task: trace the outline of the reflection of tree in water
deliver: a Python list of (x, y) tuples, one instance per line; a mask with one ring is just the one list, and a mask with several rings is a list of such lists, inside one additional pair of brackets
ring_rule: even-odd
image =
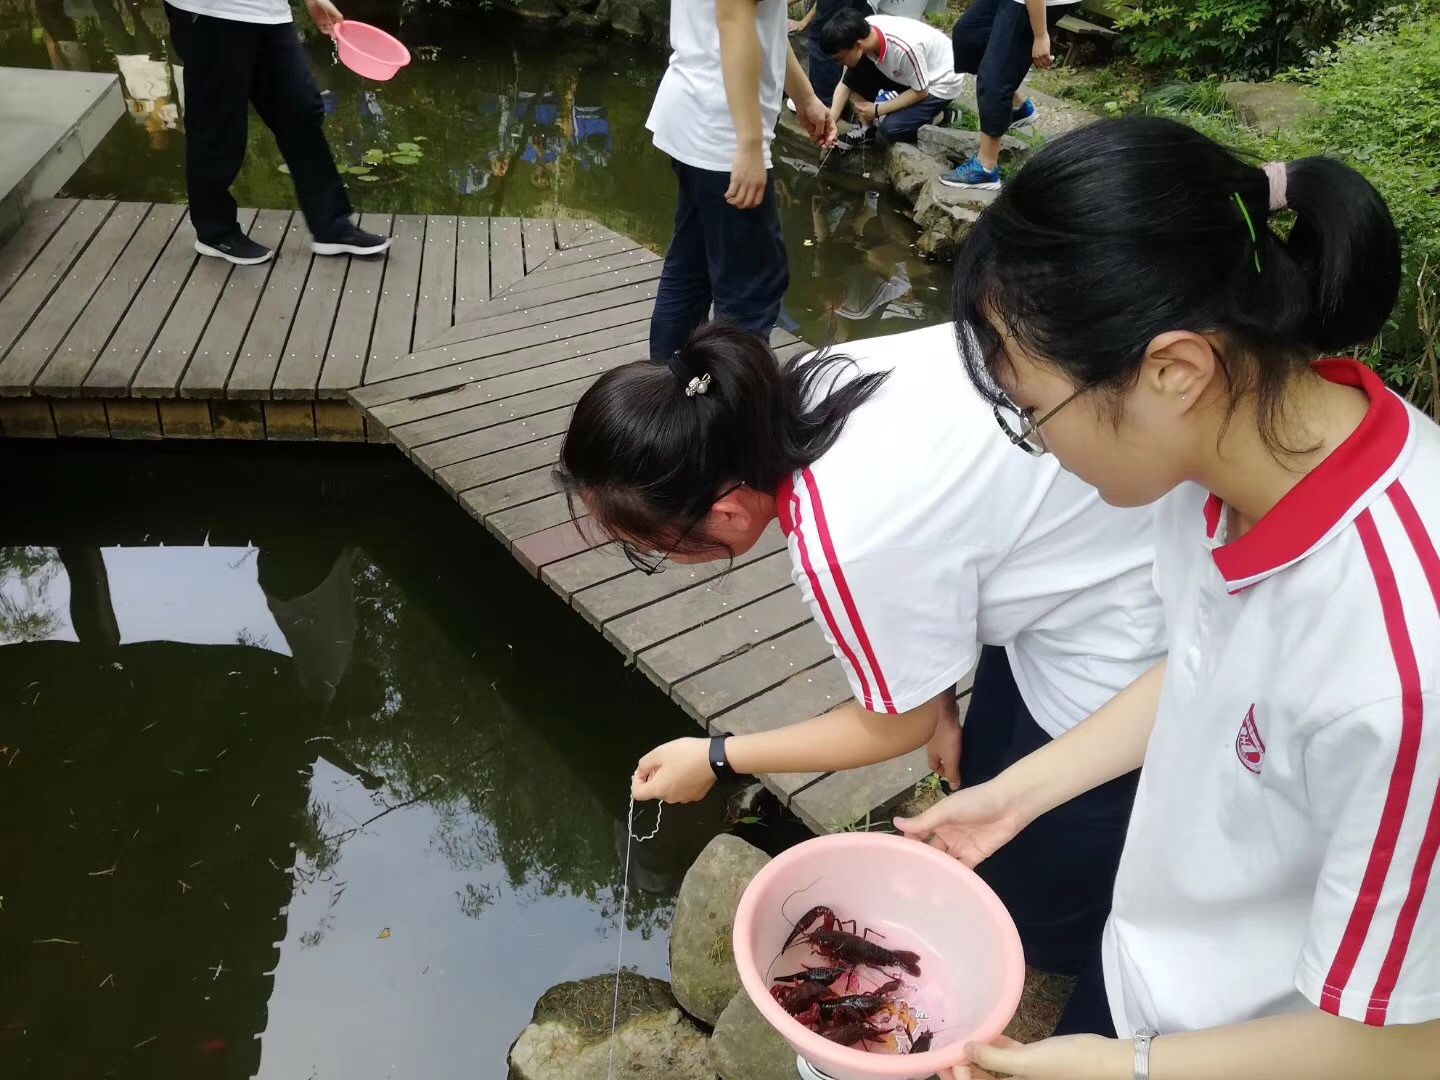
[(61, 564), (53, 548), (28, 546), (0, 549), (0, 642), (43, 640), (59, 628), (58, 612), (51, 607), (47, 594), (59, 573)]

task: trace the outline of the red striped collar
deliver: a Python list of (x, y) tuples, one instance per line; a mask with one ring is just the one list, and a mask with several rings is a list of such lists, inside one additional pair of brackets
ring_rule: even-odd
[(794, 489), (794, 475), (790, 474), (783, 478), (778, 485), (774, 495), (777, 516), (782, 532), (787, 538), (793, 533), (795, 526), (793, 511)]
[(879, 40), (879, 50), (875, 58), (876, 62), (883, 61), (887, 50), (887, 40), (882, 30), (877, 26), (871, 25)]
[[(1303, 559), (1349, 525), (1389, 487), (1401, 469), (1411, 440), (1411, 416), (1403, 403), (1367, 366), (1347, 358), (1316, 361), (1314, 369), (1330, 382), (1360, 388), (1371, 401), (1366, 415), (1354, 432), (1239, 539), (1215, 548), (1211, 554), (1231, 593), (1238, 592)], [(1208, 539), (1214, 540), (1223, 517), (1224, 503), (1212, 493), (1203, 508)]]

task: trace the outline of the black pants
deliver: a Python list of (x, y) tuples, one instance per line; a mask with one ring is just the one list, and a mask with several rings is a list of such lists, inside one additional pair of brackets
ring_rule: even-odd
[(1081, 1034), (1095, 1034), (1110, 1038), (1117, 1036), (1106, 990), (1100, 946), (1097, 940), (1092, 952), (1082, 965), (1072, 994), (1058, 1022), (1054, 1035)]
[[(956, 71), (976, 75), (976, 88), (981, 132), (994, 137), (1003, 136), (1010, 126), (1014, 96), (1031, 66), (1034, 38), (1026, 5), (1012, 0), (974, 0), (952, 31)], [(1046, 7), (1047, 25), (1052, 33), (1056, 22), (1075, 5)]]
[(838, 12), (845, 10), (855, 10), (870, 15), (871, 10), (865, 0), (814, 0), (819, 6), (808, 30), (808, 74), (813, 89), (819, 99), (828, 106), (845, 70), (840, 63), (824, 51), (820, 43), (820, 35), (823, 25)]
[(189, 13), (166, 4), (173, 45), (183, 65), (186, 136), (186, 171), (190, 216), (200, 241), (218, 241), (237, 229), (237, 206), (229, 190), (243, 164), (247, 147), (248, 110), (251, 104), (272, 132), (289, 170), (308, 226), (314, 238), (326, 241), (353, 211), (322, 130), (323, 104), (293, 23), (256, 24)]
[[(928, 94), (924, 99), (905, 109), (888, 113), (881, 117), (877, 126), (879, 133), (891, 142), (915, 142), (920, 128), (935, 121), (951, 103)], [(898, 94), (908, 91), (909, 87), (882, 74), (873, 62), (866, 57), (854, 68), (847, 70), (842, 80), (852, 95), (873, 103), (880, 92), (890, 90)]]
[(650, 328), (651, 357), (662, 360), (674, 354), (707, 316), (713, 302), (715, 317), (749, 330), (769, 341), (789, 279), (788, 263), (779, 218), (773, 171), (769, 174), (762, 204), (746, 211), (734, 208), (723, 198), (731, 180), (728, 172), (705, 171), (673, 160), (679, 191), (675, 232), (665, 257)]
[[(996, 892), (1016, 921), (1029, 965), (1048, 973), (1076, 975), (1096, 950), (1111, 906), (1113, 887), (1139, 776), (1138, 770), (1092, 790), (1044, 814), (975, 869)], [(1018, 760), (1052, 740), (1032, 718), (1017, 689), (1003, 648), (987, 646), (982, 651), (962, 735), (961, 786), (972, 786), (991, 779)]]

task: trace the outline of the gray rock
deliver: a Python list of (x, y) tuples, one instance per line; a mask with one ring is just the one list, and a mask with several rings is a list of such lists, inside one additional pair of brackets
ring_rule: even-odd
[(560, 5), (552, 0), (508, 0), (508, 6), (523, 18), (539, 22), (551, 22), (559, 19), (565, 13)]
[(911, 217), (923, 232), (934, 231), (947, 232), (960, 239), (978, 217), (981, 210), (996, 198), (998, 191), (948, 188), (936, 180), (932, 180), (923, 187), (916, 201)]
[(788, 1044), (762, 1016), (743, 988), (728, 1004), (718, 1019), (709, 1046), (710, 1059), (713, 1069), (724, 1080), (793, 1080), (796, 1074), (795, 1053)]
[[(553, 987), (538, 1001), (531, 1022), (512, 1045), (508, 1058), (508, 1080), (604, 1080), (610, 1073), (611, 1046), (609, 1038), (614, 987), (614, 976), (602, 975)], [(668, 1080), (714, 1080), (705, 1036), (681, 1013), (665, 982), (628, 973), (623, 974), (614, 1048), (614, 1076), (664, 1078)]]
[(679, 892), (671, 928), (670, 963), (674, 996), (688, 1013), (707, 1025), (714, 1025), (723, 1010), (741, 987), (733, 956), (732, 935), (734, 915), (741, 893), (753, 877), (770, 859), (758, 849), (733, 836), (723, 834), (713, 838), (687, 872)]
[[(1022, 85), (1021, 93), (1034, 101), (1037, 109), (1037, 117), (1031, 130), (1035, 134), (1047, 139), (1054, 138), (1090, 123), (1098, 118), (1098, 114), (1056, 97), (1041, 92)], [(978, 114), (978, 106), (975, 95), (975, 79), (966, 77), (963, 91), (957, 101)]]
[(960, 247), (961, 239), (950, 231), (932, 230), (921, 234), (914, 244), (915, 251), (923, 258), (939, 262), (953, 261)]
[(1304, 87), (1282, 83), (1261, 83), (1229, 82), (1221, 85), (1220, 91), (1237, 115), (1245, 122), (1263, 132), (1272, 133), (1294, 127), (1317, 112), (1318, 107)]
[[(647, 4), (638, 3), (633, 0), (613, 0), (610, 6), (610, 25), (619, 33), (632, 38), (642, 40), (650, 39), (657, 31)], [(663, 23), (659, 32), (663, 35)]]
[(887, 154), (886, 167), (894, 187), (900, 195), (913, 204), (925, 184), (946, 170), (946, 163), (927, 154), (917, 146), (903, 143), (896, 143), (891, 146)]
[[(917, 146), (928, 155), (952, 165), (968, 159), (979, 150), (980, 132), (927, 125), (920, 129), (917, 135)], [(1007, 135), (1002, 137), (1001, 148), (1002, 156), (1026, 153), (1031, 146), (1023, 140)]]

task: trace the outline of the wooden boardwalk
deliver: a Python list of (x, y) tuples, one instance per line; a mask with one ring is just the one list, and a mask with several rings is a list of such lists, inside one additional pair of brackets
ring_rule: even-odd
[[(37, 208), (0, 254), (0, 434), (11, 437), (319, 439), (391, 441), (705, 729), (752, 733), (816, 715), (851, 696), (842, 671), (792, 584), (782, 538), (775, 529), (733, 567), (677, 567), (646, 577), (576, 524), (550, 476), (573, 404), (603, 370), (646, 356), (649, 318), (662, 260), (636, 242), (589, 221), (367, 214), (362, 225), (397, 237), (388, 258), (311, 257), (303, 219), (291, 211), (243, 211), (242, 222), (254, 238), (277, 248), (277, 259), (259, 267), (237, 267), (196, 256), (182, 206), (56, 199)], [(899, 761), (841, 774), (772, 774), (761, 779), (808, 825), (821, 832), (853, 822), (910, 790), (925, 773), (923, 751)], [(808, 347), (779, 331), (773, 341), (783, 358)]]

